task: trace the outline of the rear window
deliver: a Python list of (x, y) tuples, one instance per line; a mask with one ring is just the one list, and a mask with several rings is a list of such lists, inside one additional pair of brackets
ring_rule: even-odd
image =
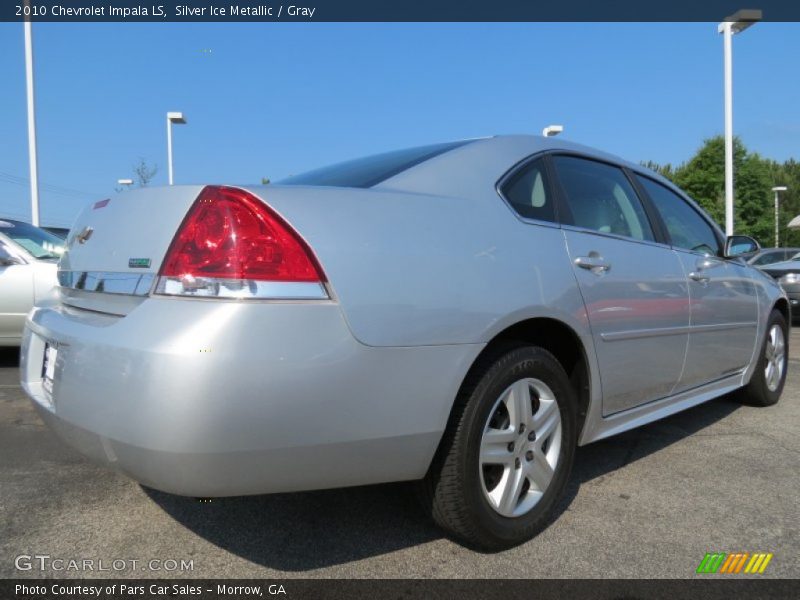
[(303, 185), (368, 188), (378, 184), (410, 168), (468, 143), (469, 139), (464, 141), (451, 142), (393, 151), (343, 162), (286, 178), (278, 183), (288, 185)]

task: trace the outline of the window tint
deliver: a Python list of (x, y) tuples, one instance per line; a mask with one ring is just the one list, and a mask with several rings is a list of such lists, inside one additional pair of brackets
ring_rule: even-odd
[(393, 151), (352, 160), (328, 166), (290, 177), (278, 182), (281, 184), (368, 188), (419, 164), (470, 142), (466, 140)]
[(554, 160), (560, 181), (566, 193), (568, 205), (573, 217), (574, 225), (606, 233), (624, 236), (639, 240), (655, 240), (652, 229), (640, 201), (629, 181), (621, 169), (595, 161), (567, 156), (555, 156)]
[(685, 249), (710, 255), (717, 256), (721, 254), (721, 248), (717, 237), (711, 225), (691, 206), (682, 198), (664, 186), (644, 177), (636, 177), (645, 189), (660, 213), (665, 223), (673, 245)]
[(522, 217), (547, 221), (555, 221), (555, 215), (553, 201), (550, 196), (546, 181), (544, 160), (538, 159), (526, 166), (505, 183), (502, 189), (503, 195), (511, 205)]

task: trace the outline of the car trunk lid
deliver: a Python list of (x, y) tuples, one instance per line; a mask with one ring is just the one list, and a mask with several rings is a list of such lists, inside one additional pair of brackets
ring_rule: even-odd
[(88, 205), (77, 218), (68, 236), (67, 249), (59, 263), (59, 281), (63, 302), (74, 307), (116, 314), (126, 314), (137, 302), (135, 298), (140, 298), (149, 293), (168, 248), (185, 215), (204, 186), (171, 186), (132, 190)]

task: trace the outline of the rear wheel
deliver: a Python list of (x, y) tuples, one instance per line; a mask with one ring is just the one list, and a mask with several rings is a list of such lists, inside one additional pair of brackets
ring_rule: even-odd
[(783, 390), (786, 376), (788, 356), (788, 327), (785, 319), (780, 311), (774, 309), (768, 321), (765, 338), (761, 348), (756, 368), (748, 385), (739, 392), (740, 399), (744, 403), (756, 406), (769, 406), (777, 403)]
[(496, 550), (510, 547), (530, 539), (547, 524), (553, 508), (565, 488), (573, 462), (576, 443), (576, 398), (564, 369), (552, 354), (539, 347), (519, 347), (483, 361), (474, 368), (458, 397), (453, 416), (430, 470), (423, 484), (428, 505), (436, 522), (460, 540), (484, 550)]

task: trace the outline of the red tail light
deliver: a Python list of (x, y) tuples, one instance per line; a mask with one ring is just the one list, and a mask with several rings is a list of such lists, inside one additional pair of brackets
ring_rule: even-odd
[[(285, 221), (255, 196), (241, 189), (218, 186), (207, 186), (200, 194), (184, 220), (169, 248), (161, 268), (159, 290), (163, 293), (190, 293), (194, 295), (268, 297), (283, 296), (287, 289), (262, 284), (268, 282), (317, 284), (318, 289), (325, 280), (324, 275), (309, 247)], [(181, 284), (181, 290), (168, 283)], [(226, 288), (220, 294), (219, 284)]]

